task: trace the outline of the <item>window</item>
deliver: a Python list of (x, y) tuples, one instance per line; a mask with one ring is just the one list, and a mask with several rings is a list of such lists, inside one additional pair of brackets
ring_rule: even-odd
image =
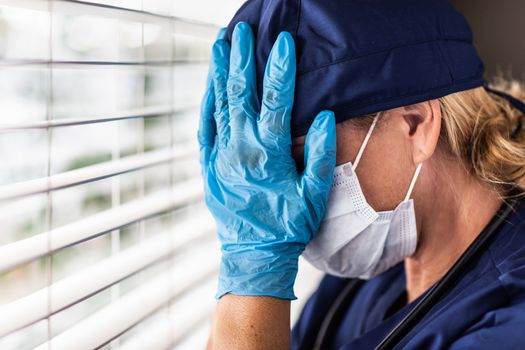
[[(195, 141), (200, 99), (203, 91), (210, 50), (220, 24), (225, 22), (242, 1), (223, 1), (220, 14), (215, 0), (176, 1), (168, 0), (123, 0), (89, 1), (57, 0), (7, 0), (0, 2), (0, 234), (0, 349), (191, 349), (202, 348), (206, 341), (214, 299), (219, 253), (213, 221), (202, 202), (202, 188)], [(298, 285), (298, 295), (307, 295), (318, 276), (302, 272)], [(299, 302), (294, 305), (295, 315), (300, 306)]]

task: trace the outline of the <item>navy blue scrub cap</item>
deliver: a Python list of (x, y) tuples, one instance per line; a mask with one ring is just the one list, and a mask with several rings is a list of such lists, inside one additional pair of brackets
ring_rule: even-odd
[(305, 134), (317, 114), (326, 108), (335, 112), (337, 122), (360, 116), (441, 97), (449, 94), (483, 85), (483, 65), (472, 43), (472, 33), (464, 17), (446, 0), (248, 0), (238, 11), (229, 25), (227, 39), (231, 40), (233, 30), (237, 22), (244, 21), (250, 24), (256, 37), (256, 60), (259, 96), (261, 97), (263, 76), (267, 59), (274, 42), (281, 31), (288, 31), (295, 39), (297, 54), (297, 73), (294, 109), (292, 113), (292, 136), (300, 136)]

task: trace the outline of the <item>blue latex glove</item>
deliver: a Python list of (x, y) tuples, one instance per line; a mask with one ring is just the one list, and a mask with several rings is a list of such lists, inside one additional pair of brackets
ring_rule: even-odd
[(226, 293), (254, 296), (272, 296), (287, 299), (295, 299), (293, 287), (298, 267), (298, 258), (318, 228), (324, 215), (334, 170), (336, 145), (335, 120), (332, 112), (324, 111), (317, 116), (307, 135), (305, 146), (305, 170), (299, 175), (291, 153), (290, 120), (294, 96), (296, 65), (295, 47), (292, 36), (285, 32), (281, 33), (275, 43), (268, 61), (263, 82), (263, 100), (261, 105), (257, 94), (253, 34), (248, 24), (240, 22), (234, 30), (231, 49), (224, 39), (218, 39), (213, 48), (208, 89), (202, 104), (200, 129), (198, 135), (207, 206), (217, 221), (219, 239), (222, 247), (222, 254), (217, 299)]

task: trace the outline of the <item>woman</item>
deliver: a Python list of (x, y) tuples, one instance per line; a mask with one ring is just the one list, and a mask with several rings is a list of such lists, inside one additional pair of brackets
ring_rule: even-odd
[[(253, 1), (240, 8), (229, 29), (214, 45), (208, 89), (204, 98), (199, 135), (207, 204), (217, 223), (222, 252), (217, 308), (209, 344), (210, 349), (300, 349), (374, 349), (401, 322), (406, 330), (382, 348), (411, 349), (519, 349), (525, 347), (525, 208), (518, 199), (525, 193), (525, 132), (522, 127), (525, 108), (517, 99), (525, 98), (521, 85), (503, 81), (498, 87), (511, 95), (484, 87), (482, 65), (472, 45), (470, 32), (465, 21), (445, 0), (322, 1)], [(289, 327), (289, 311), (299, 255), (303, 253), (308, 262), (328, 273), (308, 302), (291, 334)], [(401, 320), (415, 309), (419, 315), (413, 324)], [(416, 304), (432, 299), (427, 309)]]

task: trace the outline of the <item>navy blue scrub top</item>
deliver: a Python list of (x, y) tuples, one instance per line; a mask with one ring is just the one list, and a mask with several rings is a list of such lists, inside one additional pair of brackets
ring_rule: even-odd
[[(427, 350), (444, 349), (458, 350), (463, 349), (490, 350), (525, 349), (525, 202), (522, 202), (515, 213), (511, 214), (487, 248), (475, 262), (469, 266), (462, 278), (430, 311), (416, 327), (397, 345), (394, 349), (423, 349)], [(334, 331), (329, 349), (357, 349), (361, 350), (374, 349), (389, 332), (415, 305), (422, 297), (407, 305), (406, 298), (404, 267), (402, 263), (380, 275), (363, 283), (356, 293), (339, 320), (334, 326)], [(312, 349), (321, 324), (332, 303), (349, 280), (326, 275), (317, 290), (307, 302), (297, 323), (292, 331), (292, 349)]]

